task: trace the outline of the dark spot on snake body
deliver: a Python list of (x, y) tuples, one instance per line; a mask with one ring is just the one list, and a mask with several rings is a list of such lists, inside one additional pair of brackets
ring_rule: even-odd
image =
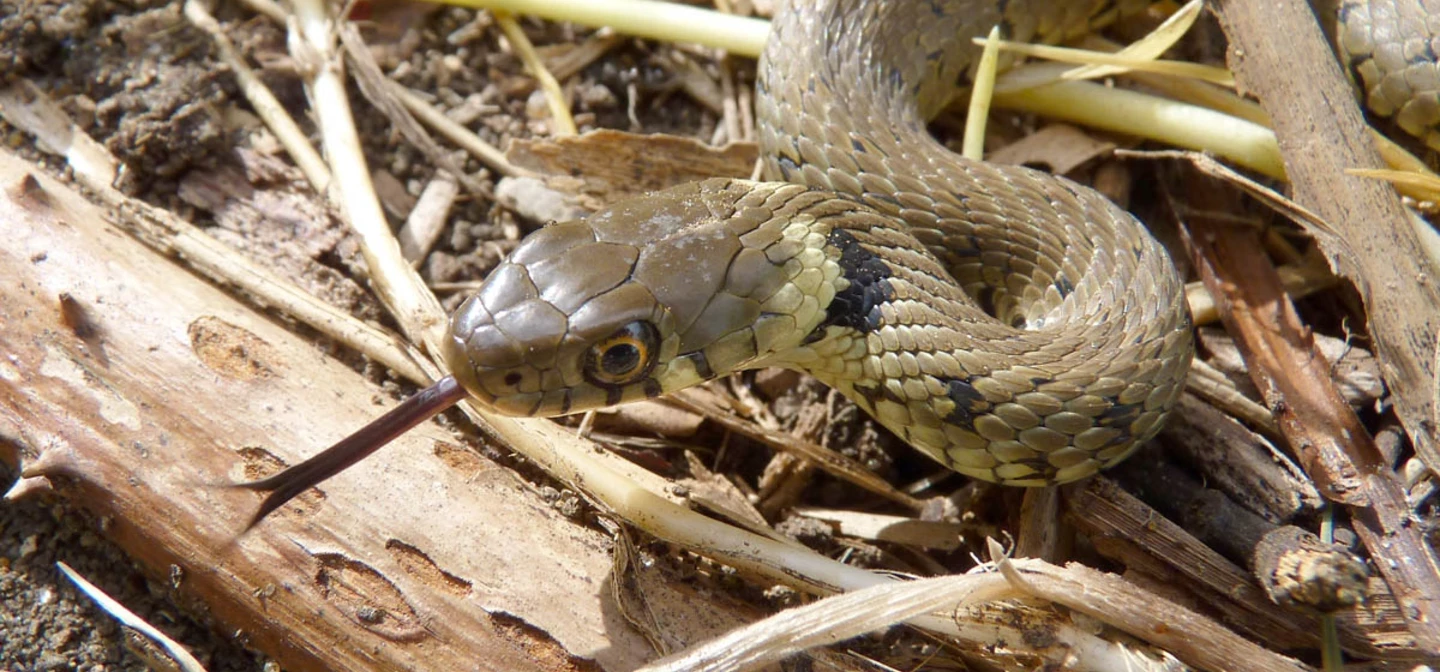
[(1415, 65), (1428, 66), (1435, 63), (1437, 57), (1429, 40), (1419, 42), (1423, 48), (1423, 51), (1412, 55), (1408, 60), (1410, 64)]
[(622, 399), (623, 388), (619, 386), (613, 386), (605, 388), (607, 406), (614, 406), (619, 404)]
[(972, 386), (968, 379), (942, 378), (938, 380), (947, 388), (947, 396), (955, 405), (954, 409), (944, 419), (951, 424), (965, 426), (973, 425), (975, 413), (988, 409), (989, 405), (982, 394)]
[(881, 398), (887, 401), (903, 405), (907, 404), (909, 400), (905, 397), (894, 392), (892, 388), (888, 386), (881, 386), (876, 389), (876, 394)]
[(522, 381), (523, 377), (519, 372), (510, 372), (505, 375), (503, 379), (504, 386), (512, 387), (516, 386)]
[(881, 320), (880, 306), (895, 298), (895, 291), (889, 280), (893, 271), (876, 254), (863, 247), (850, 232), (842, 229), (833, 229), (829, 235), (827, 243), (841, 252), (839, 263), (843, 277), (848, 281), (848, 286), (836, 294), (826, 309), (826, 316), (819, 326), (823, 327), (832, 325), (851, 328), (863, 334), (869, 333), (879, 328)]
[(1060, 273), (1055, 282), (1055, 287), (1061, 296), (1062, 300), (1066, 298), (1073, 292), (1075, 288), (1072, 282), (1064, 275)]
[[(997, 313), (996, 308), (997, 288), (986, 286), (979, 289), (972, 296), (978, 306), (986, 313), (993, 316)], [(1021, 321), (1023, 322), (1023, 316), (1018, 316)], [(1017, 326), (1014, 323), (1010, 326)]]
[(787, 156), (782, 155), (777, 160), (777, 164), (785, 181), (792, 181), (791, 178), (792, 171), (798, 171), (799, 167), (794, 160)]
[(561, 401), (558, 415), (565, 415), (569, 414), (573, 401), (572, 399), (573, 395), (573, 390), (566, 390)]
[(869, 386), (855, 385), (854, 389), (858, 396), (856, 399), (858, 405), (868, 412), (873, 412), (875, 406), (875, 402), (882, 397), (881, 389), (877, 386)]
[(652, 378), (643, 381), (642, 385), (646, 397), (652, 399), (660, 396), (665, 392), (658, 381)]
[(1136, 404), (1120, 404), (1116, 403), (1097, 417), (1097, 424), (1108, 427), (1125, 428), (1137, 419), (1143, 410), (1143, 406)]
[(861, 141), (857, 139), (852, 138), (851, 143), (853, 148), (855, 152), (860, 153), (865, 153), (865, 147)]
[(715, 374), (706, 356), (702, 350), (677, 356), (677, 359), (689, 359), (698, 375), (707, 380), (715, 378)]
[(1372, 58), (1369, 54), (1352, 55), (1347, 64), (1347, 67), (1352, 81), (1357, 82), (1362, 82), (1368, 87), (1369, 83), (1361, 73), (1361, 67)]

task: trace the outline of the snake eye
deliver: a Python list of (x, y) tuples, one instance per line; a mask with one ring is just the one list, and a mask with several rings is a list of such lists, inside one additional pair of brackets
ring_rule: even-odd
[(603, 387), (612, 387), (632, 383), (646, 376), (654, 368), (658, 344), (658, 335), (654, 326), (648, 321), (634, 321), (622, 327), (610, 336), (596, 343), (587, 354), (585, 365), (585, 376), (592, 382)]

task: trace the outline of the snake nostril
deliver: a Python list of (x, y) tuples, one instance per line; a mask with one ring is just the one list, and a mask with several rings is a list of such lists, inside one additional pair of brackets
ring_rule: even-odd
[(522, 375), (518, 372), (511, 372), (504, 375), (503, 382), (506, 386), (513, 387), (517, 386), (522, 380)]

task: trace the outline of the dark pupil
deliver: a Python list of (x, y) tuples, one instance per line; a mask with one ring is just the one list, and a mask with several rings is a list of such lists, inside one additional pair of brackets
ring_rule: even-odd
[(612, 375), (619, 375), (627, 373), (638, 366), (641, 354), (639, 348), (629, 343), (614, 345), (606, 349), (601, 356), (600, 363), (602, 370)]

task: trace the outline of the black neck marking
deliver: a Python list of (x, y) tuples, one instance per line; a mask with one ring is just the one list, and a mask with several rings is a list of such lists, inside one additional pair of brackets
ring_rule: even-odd
[(881, 305), (895, 298), (896, 294), (890, 282), (892, 270), (879, 256), (863, 247), (849, 231), (842, 229), (833, 229), (828, 236), (828, 243), (841, 251), (839, 262), (843, 276), (848, 282), (848, 286), (837, 294), (827, 307), (825, 319), (819, 326), (819, 331), (829, 326), (849, 327), (863, 334), (869, 333), (879, 328), (882, 322)]

